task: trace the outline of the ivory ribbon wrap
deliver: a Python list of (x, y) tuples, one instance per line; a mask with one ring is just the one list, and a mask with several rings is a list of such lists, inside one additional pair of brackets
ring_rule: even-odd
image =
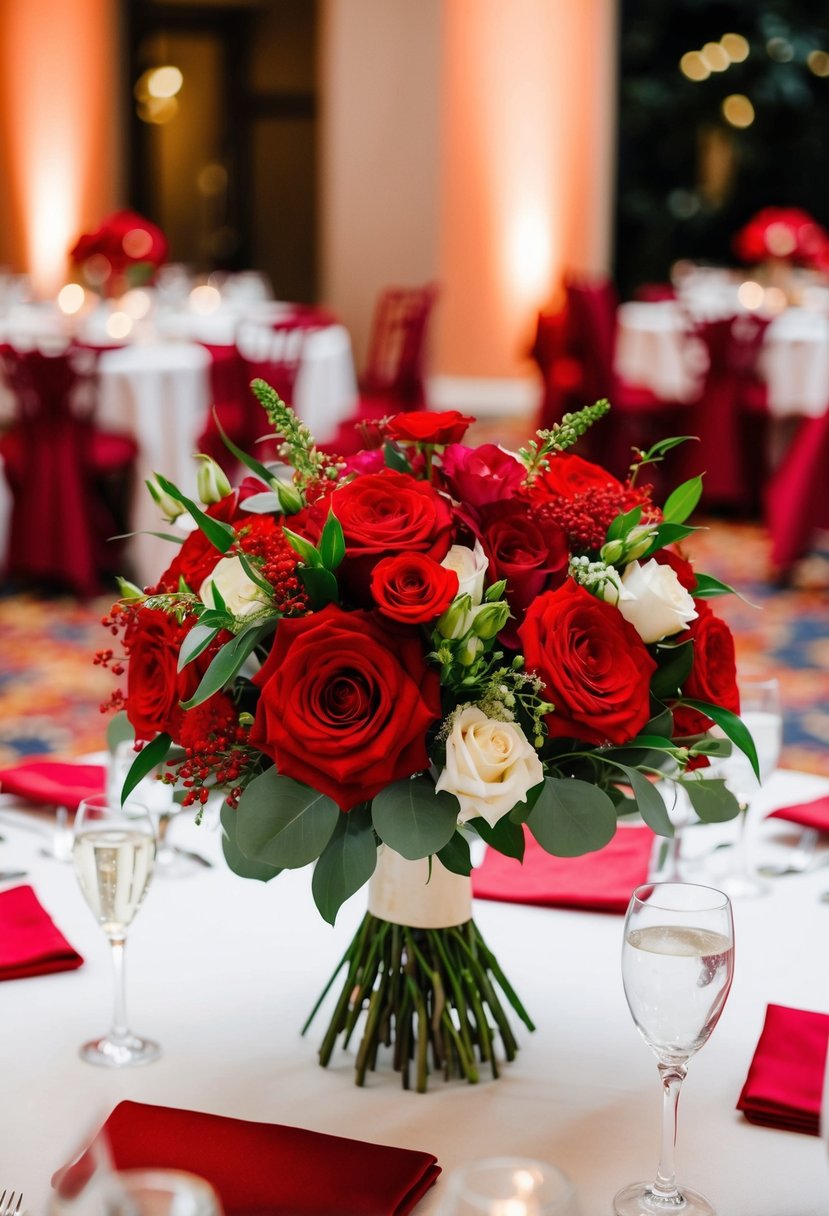
[(472, 919), (472, 891), (471, 876), (458, 875), (448, 870), (433, 856), (430, 879), (428, 859), (408, 860), (382, 844), (378, 850), (377, 866), (369, 882), (368, 912), (379, 919), (413, 928), (434, 929), (455, 927)]

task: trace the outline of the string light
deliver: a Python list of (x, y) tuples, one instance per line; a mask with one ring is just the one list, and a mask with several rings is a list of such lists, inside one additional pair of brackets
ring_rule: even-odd
[(810, 71), (816, 76), (821, 77), (825, 77), (829, 76), (829, 54), (823, 50), (816, 49), (810, 52), (807, 58), (807, 65)]
[(721, 72), (727, 70), (731, 62), (729, 55), (719, 42), (708, 42), (703, 47), (701, 53), (702, 59), (712, 72)]
[(742, 129), (749, 127), (755, 120), (755, 110), (749, 98), (742, 94), (731, 94), (723, 100), (721, 108), (723, 116), (730, 125)]
[(741, 35), (734, 33), (726, 33), (721, 38), (720, 43), (733, 64), (743, 62), (748, 58), (750, 51), (750, 47), (746, 38)]
[(680, 61), (680, 69), (687, 78), (695, 82), (703, 81), (709, 77), (711, 73), (710, 69), (700, 53), (697, 51), (691, 51), (683, 55)]

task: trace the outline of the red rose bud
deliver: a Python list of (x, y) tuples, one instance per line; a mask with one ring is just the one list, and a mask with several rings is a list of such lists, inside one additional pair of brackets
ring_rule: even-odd
[(433, 445), (445, 445), (459, 442), (469, 426), (475, 421), (474, 417), (464, 415), (455, 410), (446, 412), (412, 411), (398, 415), (388, 424), (388, 434), (399, 441)]
[(440, 616), (449, 606), (457, 594), (459, 585), (457, 574), (425, 554), (411, 553), (383, 559), (374, 569), (371, 582), (372, 595), (382, 614), (394, 620), (412, 624), (425, 624)]
[(475, 509), (498, 500), (512, 497), (518, 493), (525, 476), (525, 469), (519, 461), (493, 444), (486, 444), (474, 449), (458, 444), (450, 444), (441, 456), (440, 481), (457, 500), (469, 508)]

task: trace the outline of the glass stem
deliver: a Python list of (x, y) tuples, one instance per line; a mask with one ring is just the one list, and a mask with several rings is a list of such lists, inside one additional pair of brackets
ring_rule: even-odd
[(747, 843), (747, 831), (748, 803), (740, 798), (740, 809), (738, 817), (738, 833), (735, 845), (736, 855), (735, 872), (744, 877), (752, 877), (749, 862)]
[(109, 938), (112, 951), (114, 983), (114, 997), (112, 1026), (109, 1037), (116, 1042), (122, 1042), (128, 1038), (130, 1033), (127, 1021), (126, 1006), (125, 975), (125, 954), (126, 936), (116, 938)]
[(656, 1196), (667, 1199), (675, 1197), (678, 1193), (676, 1185), (674, 1155), (677, 1127), (677, 1110), (681, 1086), (687, 1072), (687, 1066), (676, 1063), (659, 1063), (658, 1067), (663, 1086), (663, 1108), (660, 1159), (653, 1190)]

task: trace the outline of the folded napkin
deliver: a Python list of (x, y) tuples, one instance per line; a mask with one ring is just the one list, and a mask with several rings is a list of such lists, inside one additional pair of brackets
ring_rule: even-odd
[(74, 764), (70, 762), (44, 760), (27, 762), (0, 770), (0, 792), (12, 794), (43, 806), (62, 806), (74, 812), (82, 799), (104, 791), (106, 778), (106, 768), (101, 765)]
[(481, 867), (473, 871), (473, 894), (479, 898), (552, 907), (566, 907), (617, 913), (626, 911), (632, 891), (647, 880), (654, 837), (653, 831), (647, 826), (619, 827), (610, 843), (599, 851), (572, 858), (558, 858), (546, 853), (525, 829), (526, 848), (523, 863), (488, 848)]
[(0, 980), (10, 980), (78, 968), (84, 960), (63, 936), (39, 901), (32, 887), (27, 884), (0, 892)]
[(829, 1014), (769, 1004), (765, 1021), (737, 1106), (751, 1122), (767, 1126), (820, 1135), (820, 1118), (824, 1073), (829, 1043)]
[(823, 832), (829, 832), (829, 794), (807, 802), (781, 808), (769, 814), (768, 819), (782, 819), (809, 828), (813, 828)]
[[(215, 1188), (227, 1216), (281, 1216), (403, 1216), (411, 1211), (441, 1173), (433, 1155), (418, 1151), (378, 1145), (288, 1126), (244, 1121), (210, 1114), (125, 1101), (116, 1107), (102, 1128), (116, 1169), (152, 1167), (180, 1169), (202, 1177)], [(72, 1194), (76, 1176), (82, 1185), (89, 1172), (89, 1160), (82, 1158), (66, 1172), (60, 1171), (52, 1180), (64, 1194)]]

